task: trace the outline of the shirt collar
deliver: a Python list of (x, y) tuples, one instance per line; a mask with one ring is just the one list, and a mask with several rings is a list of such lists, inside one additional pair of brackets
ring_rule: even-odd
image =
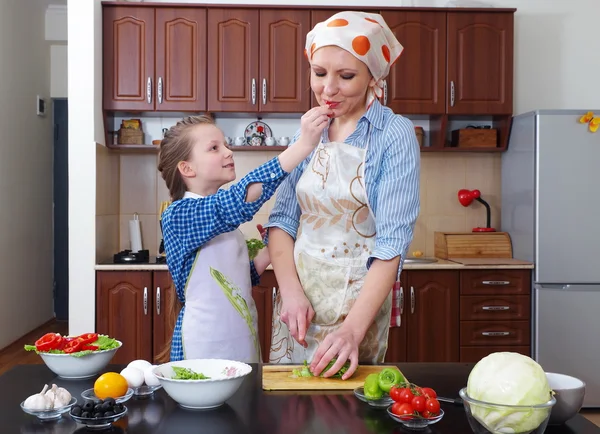
[(361, 118), (361, 119), (366, 119), (371, 125), (380, 130), (383, 130), (384, 124), (384, 110), (381, 104), (378, 99), (375, 99), (369, 108)]
[(186, 191), (183, 197), (184, 198), (194, 198), (198, 199), (199, 198), (203, 198), (204, 196), (199, 195), (195, 193), (188, 191)]

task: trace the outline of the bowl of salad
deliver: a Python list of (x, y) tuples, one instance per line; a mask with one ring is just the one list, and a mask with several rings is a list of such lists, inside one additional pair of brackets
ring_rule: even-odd
[(190, 359), (179, 361), (169, 362), (155, 367), (152, 371), (161, 384), (167, 394), (182, 407), (193, 409), (205, 409), (219, 407), (234, 395), (241, 385), (245, 377), (252, 372), (251, 366), (242, 362), (220, 359)]
[(96, 375), (106, 367), (122, 344), (121, 342), (108, 336), (95, 333), (87, 333), (77, 336), (63, 336), (58, 333), (48, 333), (41, 337), (32, 345), (25, 345), (25, 350), (34, 351), (39, 355), (50, 370), (60, 377), (66, 379), (79, 379), (88, 378)]

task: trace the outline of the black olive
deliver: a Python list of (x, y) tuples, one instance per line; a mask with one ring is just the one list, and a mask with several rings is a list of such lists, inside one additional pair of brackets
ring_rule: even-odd
[(104, 413), (102, 412), (95, 412), (93, 415), (94, 418), (99, 418), (104, 417)]
[(109, 403), (112, 407), (112, 405), (116, 405), (114, 404), (116, 403), (114, 399), (110, 397), (109, 397), (105, 399), (104, 403)]
[(102, 407), (102, 404), (96, 404), (94, 407), (94, 412), (98, 412), (101, 411)]
[(82, 409), (81, 407), (77, 405), (72, 408), (71, 413), (72, 414), (76, 416), (80, 416), (82, 413)]
[(89, 412), (85, 411), (81, 414), (81, 418), (91, 418), (92, 416), (93, 415)]
[(117, 404), (114, 406), (114, 410), (115, 414), (119, 414), (123, 412), (124, 410), (124, 408), (122, 404)]
[(112, 411), (106, 411), (108, 412), (104, 413), (104, 417), (108, 417), (113, 416), (116, 414)]
[(88, 412), (93, 410), (94, 409), (94, 405), (93, 402), (89, 401), (85, 403), (82, 408), (84, 412)]

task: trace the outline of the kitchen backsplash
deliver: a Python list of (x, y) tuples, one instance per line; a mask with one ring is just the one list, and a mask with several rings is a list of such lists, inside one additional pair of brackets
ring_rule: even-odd
[[(462, 188), (479, 189), (483, 197), (491, 206), (492, 226), (500, 227), (500, 164), (501, 158), (500, 154), (474, 153), (421, 153), (421, 210), (415, 229), (414, 239), (409, 251), (420, 250), (428, 256), (433, 256), (433, 232), (438, 231), (470, 231), (473, 227), (485, 225), (485, 208), (477, 202), (465, 209), (457, 200), (457, 191)], [(157, 169), (157, 155), (153, 153), (143, 154), (117, 154), (98, 149), (97, 234), (97, 261), (109, 260), (116, 251), (130, 248), (128, 222), (137, 213), (141, 222), (143, 248), (150, 250), (151, 255), (156, 255), (161, 238), (158, 213), (161, 202), (169, 200), (169, 194), (164, 182)], [(265, 151), (237, 151), (234, 155), (238, 180), (254, 168), (279, 154), (265, 147)], [(230, 117), (216, 120), (227, 136), (241, 136), (247, 124), (257, 118)], [(240, 228), (247, 238), (259, 237), (255, 224), (266, 222), (274, 202), (273, 198), (264, 205), (251, 222), (245, 223)], [(275, 137), (285, 136), (292, 137), (298, 125), (298, 119), (264, 119), (272, 129)], [(159, 118), (153, 120), (144, 119), (144, 125), (155, 140), (154, 129), (159, 139), (162, 128), (172, 125)], [(425, 127), (423, 123), (414, 123)]]

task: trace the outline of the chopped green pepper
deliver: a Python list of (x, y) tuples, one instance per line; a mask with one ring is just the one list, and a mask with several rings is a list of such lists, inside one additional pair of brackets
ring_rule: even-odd
[(372, 400), (376, 400), (381, 399), (383, 395), (383, 391), (381, 389), (379, 385), (379, 374), (371, 373), (366, 377), (364, 385), (364, 394), (366, 398)]
[(398, 369), (394, 368), (384, 368), (378, 375), (378, 380), (379, 386), (383, 392), (389, 393), (392, 387), (407, 381)]

